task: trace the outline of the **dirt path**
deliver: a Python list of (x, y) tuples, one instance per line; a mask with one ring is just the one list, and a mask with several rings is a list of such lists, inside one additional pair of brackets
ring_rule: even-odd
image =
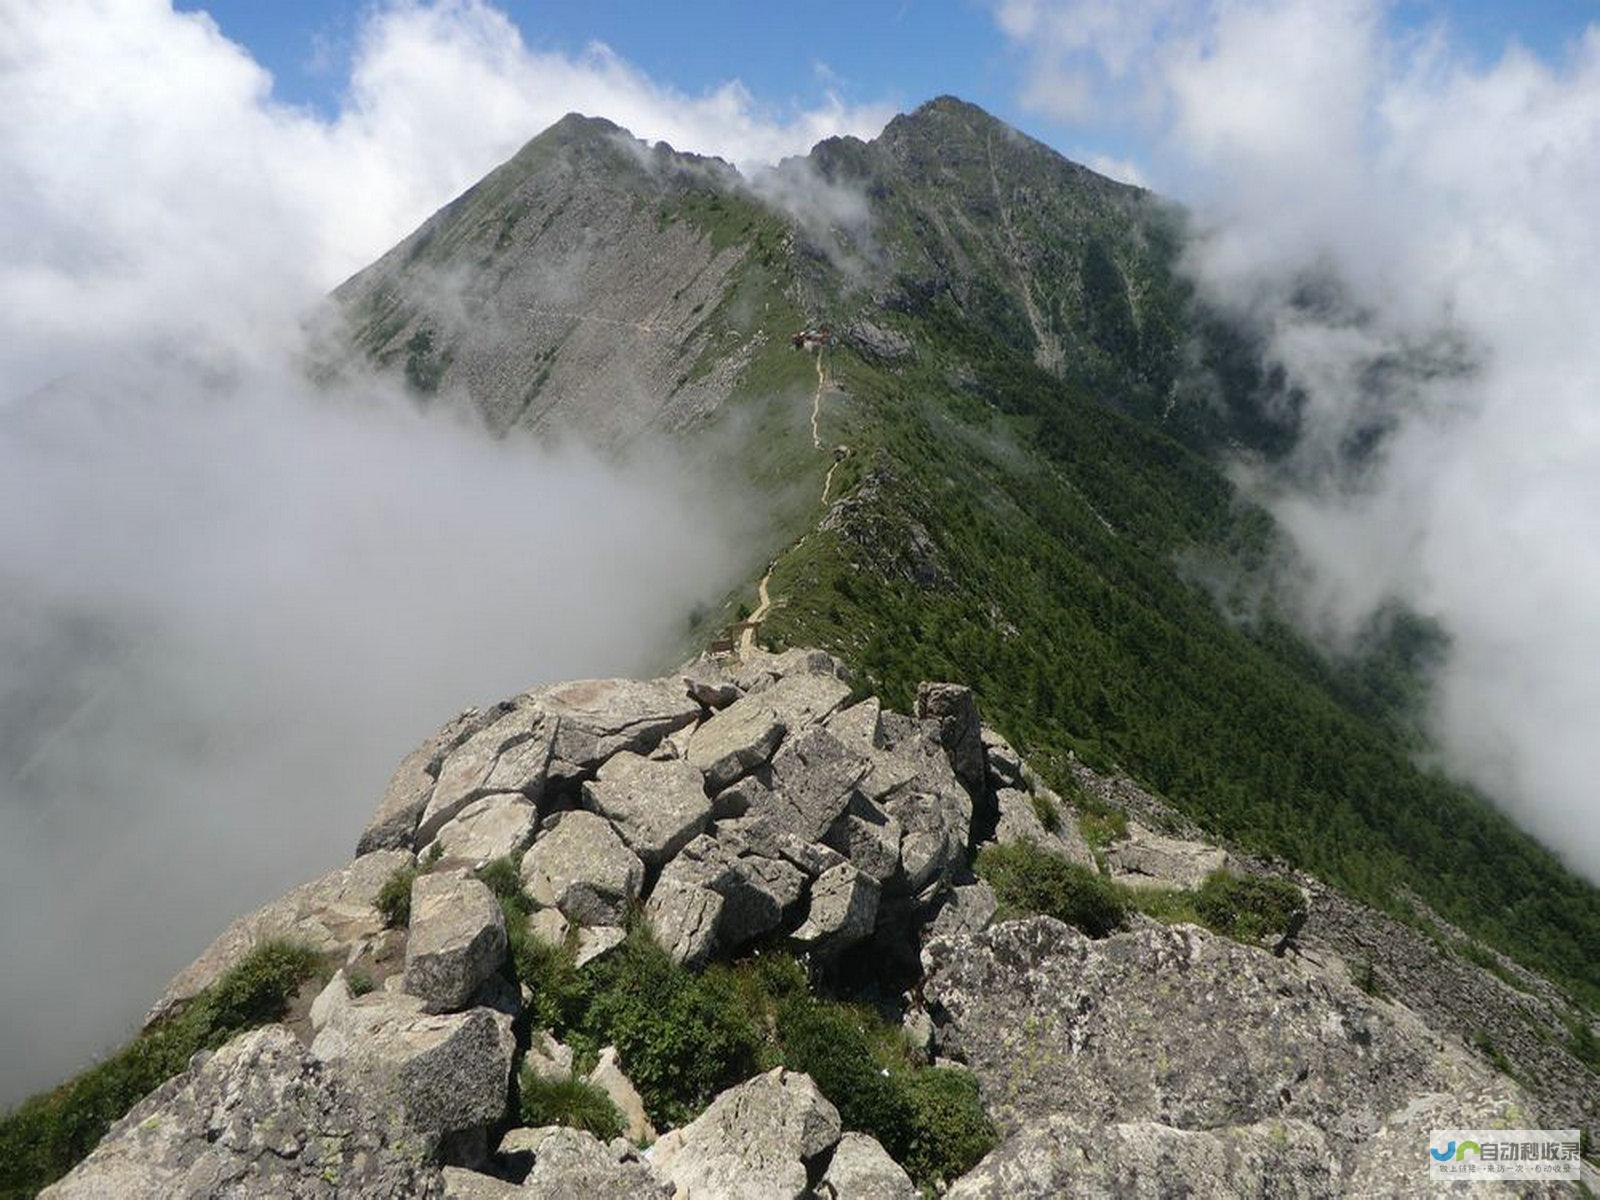
[[(759, 605), (745, 621), (738, 647), (740, 659), (748, 659), (756, 648), (756, 636), (760, 625), (770, 610), (769, 582), (776, 565), (775, 558), (758, 584)], [(819, 424), (821, 399), (829, 380), (825, 359), (825, 348), (819, 347), (816, 353), (817, 382), (813, 397), (810, 420), (813, 448), (819, 452), (824, 450)], [(834, 474), (844, 457), (837, 453), (826, 474), (821, 494), (821, 504), (826, 507)], [(803, 545), (805, 540), (803, 536), (794, 546)]]
[(749, 659), (755, 648), (755, 637), (758, 627), (770, 608), (769, 583), (775, 564), (774, 560), (758, 584), (758, 592), (759, 602), (757, 607), (747, 620), (741, 637), (739, 652), (741, 659)]
[(814, 449), (821, 451), (823, 447), (820, 439), (819, 426), (820, 404), (827, 377), (824, 358), (826, 349), (818, 348), (816, 358), (817, 380), (811, 412), (811, 433)]

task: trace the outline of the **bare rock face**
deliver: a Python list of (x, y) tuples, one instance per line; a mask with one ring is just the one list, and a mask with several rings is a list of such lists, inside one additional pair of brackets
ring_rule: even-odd
[[(1066, 860), (1096, 870), (1092, 852), (1079, 830), (1074, 815), (1056, 794), (1041, 786), (1034, 794), (1008, 787), (998, 789), (995, 793), (997, 821), (993, 840), (1001, 846), (1027, 840)], [(1043, 800), (1046, 811), (1055, 815), (1055, 829), (1048, 828), (1040, 818), (1035, 801), (1036, 796)]]
[(647, 866), (664, 864), (705, 828), (712, 814), (712, 803), (705, 790), (705, 778), (694, 764), (679, 760), (655, 761), (623, 750), (604, 763), (596, 779), (583, 785), (585, 807), (609, 820), (623, 840)]
[(430, 798), (444, 757), (484, 726), (493, 716), (471, 708), (452, 720), (403, 760), (393, 775), (377, 810), (362, 834), (357, 846), (357, 855), (363, 855), (381, 849), (410, 849), (417, 826)]
[(437, 1138), (398, 1119), (386, 1096), (375, 1093), (338, 1066), (317, 1061), (284, 1026), (271, 1025), (240, 1035), (210, 1056), (198, 1056), (189, 1068), (150, 1094), (114, 1125), (92, 1154), (42, 1195), (58, 1200), (166, 1200), (175, 1196), (380, 1197), (442, 1195), (438, 1172), (427, 1162)]
[(420, 874), (412, 885), (410, 934), (407, 944), (404, 978), (404, 991), (421, 999), (429, 1012), (449, 1012), (465, 1007), (479, 988), (498, 969), (506, 956), (507, 938), (502, 909), (487, 885), (474, 877), (449, 873)]
[(980, 738), (984, 751), (989, 783), (995, 789), (1006, 788), (1025, 789), (1023, 760), (1020, 755), (1003, 736), (986, 724), (980, 727)]
[(653, 890), (645, 908), (645, 917), (656, 939), (676, 962), (697, 966), (707, 961), (716, 947), (718, 922), (724, 907), (723, 897), (710, 889), (675, 878), (663, 877)]
[(583, 810), (561, 814), (553, 826), (541, 834), (523, 857), (520, 877), (530, 898), (538, 905), (557, 908), (574, 923), (592, 926), (622, 926), (629, 905), (639, 896), (643, 881), (643, 864), (605, 819)]
[[(1268, 1121), (1213, 1130), (1182, 1130), (1150, 1120), (1103, 1124), (1060, 1113), (1025, 1126), (949, 1189), (949, 1200), (1053, 1200), (1066, 1195), (1104, 1200), (1167, 1197), (1181, 1184), (1181, 1194), (1199, 1200), (1330, 1200), (1341, 1195), (1338, 1162), (1320, 1131), (1303, 1121)], [(1403, 1175), (1371, 1195), (1396, 1195)]]
[(870, 936), (876, 920), (880, 893), (878, 883), (847, 862), (825, 872), (813, 882), (806, 919), (792, 936), (797, 944), (828, 954), (836, 953)]
[[(528, 1172), (520, 1187), (509, 1194), (528, 1200), (669, 1200), (674, 1190), (631, 1150), (616, 1151), (587, 1132), (563, 1126), (549, 1126), (536, 1129), (516, 1129), (507, 1133), (499, 1148), (503, 1159), (517, 1167), (526, 1162)], [(461, 1192), (465, 1197), (476, 1193)]]
[(537, 824), (537, 808), (519, 794), (492, 794), (470, 803), (456, 816), (442, 826), (431, 844), (437, 847), (444, 858), (480, 863), (514, 855), (531, 841)]
[(817, 1191), (822, 1200), (916, 1200), (919, 1194), (911, 1179), (874, 1138), (862, 1133), (848, 1132), (841, 1137)]
[(570, 778), (592, 769), (621, 750), (647, 755), (662, 739), (697, 720), (701, 714), (700, 703), (689, 696), (681, 678), (642, 681), (623, 679), (593, 680), (560, 684), (530, 694), (525, 700), (556, 720), (552, 773)]
[(834, 1146), (842, 1135), (839, 1115), (807, 1075), (776, 1069), (722, 1093), (693, 1123), (665, 1134), (645, 1156), (657, 1172), (671, 1182), (679, 1196), (713, 1196), (725, 1200), (798, 1200), (807, 1193), (809, 1164)]
[(916, 716), (938, 723), (939, 739), (949, 753), (957, 777), (974, 793), (981, 793), (986, 787), (987, 763), (976, 702), (970, 688), (952, 683), (924, 682), (919, 685), (916, 703)]
[[(924, 948), (925, 995), (939, 1021), (939, 1049), (965, 1059), (977, 1076), (995, 1122), (1010, 1133), (1057, 1115), (1118, 1131), (1090, 1133), (1059, 1126), (1047, 1136), (1085, 1147), (1104, 1134), (1120, 1148), (1104, 1160), (1136, 1181), (1168, 1158), (1185, 1164), (1183, 1178), (1199, 1182), (1214, 1163), (1247, 1194), (1279, 1173), (1304, 1185), (1299, 1195), (1344, 1195), (1376, 1155), (1383, 1155), (1385, 1130), (1402, 1130), (1408, 1148), (1387, 1162), (1415, 1161), (1432, 1097), (1462, 1098), (1449, 1112), (1533, 1112), (1532, 1102), (1518, 1085), (1443, 1042), (1405, 1008), (1375, 1000), (1333, 973), (1188, 926), (1149, 925), (1096, 941), (1048, 917), (1002, 923), (982, 933), (932, 941)], [(1308, 1125), (1326, 1138), (1326, 1149), (1309, 1137), (1290, 1137), (1294, 1158), (1287, 1163), (1262, 1136), (1276, 1123)], [(1216, 1135), (1211, 1143), (1186, 1137), (1195, 1131)], [(1114, 1193), (1123, 1175), (1113, 1174), (1106, 1186)]]
[(1128, 837), (1107, 848), (1104, 854), (1114, 880), (1130, 886), (1194, 888), (1203, 883), (1208, 875), (1229, 865), (1228, 855), (1223, 849), (1203, 842), (1185, 841), (1156, 834), (1139, 824), (1130, 822)]
[(704, 772), (707, 789), (714, 792), (722, 790), (770, 761), (786, 731), (786, 726), (768, 702), (756, 696), (738, 700), (696, 728), (688, 743), (686, 754), (688, 761)]
[(345, 1075), (388, 1104), (390, 1111), (403, 1112), (414, 1128), (442, 1135), (486, 1126), (503, 1118), (515, 1045), (510, 1016), (482, 1007), (451, 1014), (428, 1014), (417, 999), (399, 993), (377, 992), (355, 999), (333, 1013), (312, 1044), (311, 1053), (320, 1062), (339, 1065)]
[(691, 842), (663, 873), (656, 892), (671, 884), (692, 884), (716, 893), (723, 900), (717, 920), (716, 941), (720, 950), (731, 951), (780, 926), (805, 891), (806, 875), (784, 858), (759, 853), (739, 831), (722, 827), (715, 838), (704, 834)]
[(809, 843), (821, 841), (831, 826), (847, 809), (858, 785), (868, 768), (867, 760), (825, 729), (813, 727), (786, 741), (773, 760), (771, 771), (771, 792), (753, 812), (767, 815)]
[(443, 826), (475, 800), (494, 793), (519, 793), (535, 804), (542, 795), (556, 729), (555, 723), (537, 709), (518, 705), (478, 731), (443, 758), (436, 781), (417, 828), (415, 844), (420, 847), (431, 841)]
[(146, 1025), (171, 1012), (194, 997), (242, 959), (260, 941), (280, 938), (293, 940), (325, 953), (345, 957), (357, 944), (380, 936), (385, 922), (373, 906), (382, 887), (395, 871), (415, 861), (410, 851), (386, 850), (363, 855), (345, 866), (301, 886), (230, 925), (191, 965), (177, 975), (146, 1018)]
[(614, 1046), (607, 1046), (600, 1052), (596, 1066), (588, 1075), (588, 1082), (604, 1091), (616, 1106), (624, 1121), (624, 1135), (633, 1142), (642, 1144), (655, 1141), (656, 1131), (649, 1119), (641, 1096), (620, 1067), (618, 1052)]
[(898, 822), (877, 805), (857, 794), (852, 796), (849, 806), (830, 828), (824, 838), (825, 844), (845, 855), (860, 871), (882, 884), (893, 879), (900, 867), (900, 846), (902, 830)]

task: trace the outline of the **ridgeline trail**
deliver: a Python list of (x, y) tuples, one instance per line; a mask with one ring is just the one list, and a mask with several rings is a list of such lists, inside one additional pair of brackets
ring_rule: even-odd
[[(778, 560), (774, 558), (758, 585), (758, 606), (743, 623), (738, 650), (740, 658), (748, 658), (756, 647), (756, 635), (760, 625), (770, 610), (769, 582)], [(814, 449), (821, 452), (824, 448), (819, 427), (821, 398), (829, 380), (825, 359), (826, 346), (817, 348), (816, 355), (817, 382), (814, 391), (810, 419), (811, 437)], [(834, 473), (849, 450), (842, 446), (835, 450), (835, 456), (826, 473), (820, 499), (822, 506), (826, 507)], [(803, 544), (807, 537), (803, 536), (795, 543), (796, 547)]]

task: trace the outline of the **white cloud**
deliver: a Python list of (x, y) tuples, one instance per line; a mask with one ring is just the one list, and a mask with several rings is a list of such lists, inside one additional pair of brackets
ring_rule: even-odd
[[(1557, 64), (1514, 49), (1485, 67), (1455, 50), (1446, 27), (1398, 34), (1376, 1), (1220, 0), (1163, 6), (1160, 22), (1117, 5), (1003, 3), (998, 17), (1029, 62), (1025, 94), (1038, 100), (1092, 81), (1097, 98), (1136, 96), (1164, 169), (1183, 179), (1207, 235), (1191, 264), (1210, 296), (1265, 323), (1271, 355), (1309, 398), (1297, 455), (1274, 480), (1274, 507), (1313, 569), (1303, 601), (1316, 629), (1344, 636), (1392, 597), (1442, 622), (1454, 641), (1435, 693), (1434, 727), (1450, 765), (1487, 788), (1537, 834), (1592, 878), (1600, 878), (1600, 808), (1592, 790), (1600, 765), (1593, 725), (1600, 701), (1600, 381), (1600, 228), (1592, 218), (1600, 184), (1600, 29), (1590, 29)], [(1375, 418), (1395, 426), (1378, 460), (1358, 476), (1327, 471), (1338, 445)], [(1332, 271), (1347, 301), (1333, 318), (1287, 304), (1292, 291), (1313, 271)], [(1443, 376), (1413, 369), (1420, 350), (1459, 347), (1462, 368)], [(1390, 385), (1374, 389), (1372, 370), (1387, 363)], [(1082, 108), (1068, 103), (1053, 114), (1070, 119)]]
[(1117, 181), (1141, 187), (1150, 187), (1145, 170), (1135, 160), (1096, 152), (1088, 155), (1080, 159), (1084, 164), (1100, 174)]
[(832, 132), (873, 133), (886, 114), (826, 98), (815, 109), (772, 115), (735, 81), (698, 96), (667, 88), (599, 45), (575, 57), (530, 50), (500, 11), (473, 0), (379, 6), (363, 18), (341, 107), (330, 118), (276, 101), (268, 74), (202, 14), (176, 13), (161, 0), (0, 0), (0, 540), (0, 953), (1, 1105), (120, 1038), (167, 978), (233, 915), (346, 857), (396, 758), (454, 710), (548, 678), (659, 667), (696, 601), (716, 600), (740, 570), (759, 498), (719, 496), (683, 483), (711, 474), (679, 464), (620, 463), (485, 438), (363, 382), (339, 397), (313, 394), (296, 369), (303, 317), (325, 292), (570, 109), (611, 117), (640, 135), (746, 162), (775, 159)]

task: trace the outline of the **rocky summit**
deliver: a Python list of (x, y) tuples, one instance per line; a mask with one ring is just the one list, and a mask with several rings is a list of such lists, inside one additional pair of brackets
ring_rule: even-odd
[[(857, 692), (841, 662), (820, 651), (701, 658), (660, 680), (591, 680), (541, 688), (453, 719), (398, 767), (349, 863), (234, 924), (177, 977), (150, 1017), (149, 1038), (210, 1004), (263, 942), (298, 941), (319, 965), (282, 1010), (201, 1053), (132, 1108), (46, 1196), (622, 1197), (908, 1199), (931, 1187), (957, 1197), (1430, 1195), (1422, 1153), (1429, 1130), (1484, 1120), (1531, 1126), (1557, 1117), (1574, 1097), (1499, 1072), (1456, 1035), (1366, 980), (1347, 951), (1350, 924), (1382, 917), (1308, 907), (1315, 884), (1202, 842), (1131, 782), (1075, 765), (1056, 791), (982, 717), (970, 690), (950, 682), (923, 685), (910, 715)], [(691, 1014), (647, 1010), (730, 985), (737, 1004), (759, 1007), (783, 971), (797, 975), (772, 1011), (775, 1040), (689, 1104), (660, 1073), (662, 1036), (669, 1061), (725, 1053)], [(1221, 929), (1202, 899), (1228, 880), (1268, 880), (1292, 910), (1282, 928)], [(1064, 883), (1112, 898), (1107, 921), (1086, 920)], [(936, 1082), (948, 1108), (895, 1107), (891, 1080), (916, 1097)], [(1160, 894), (1167, 920), (1126, 905)], [(846, 1014), (821, 1041), (806, 1021)], [(1430, 992), (1427, 1017), (1464, 1000)], [(1525, 1184), (1516, 1195), (1564, 1195), (1557, 1185)], [(919, 1119), (940, 1154), (904, 1134)], [(1120, 833), (1087, 839), (1114, 811)], [(648, 1001), (633, 1010), (606, 980)]]

